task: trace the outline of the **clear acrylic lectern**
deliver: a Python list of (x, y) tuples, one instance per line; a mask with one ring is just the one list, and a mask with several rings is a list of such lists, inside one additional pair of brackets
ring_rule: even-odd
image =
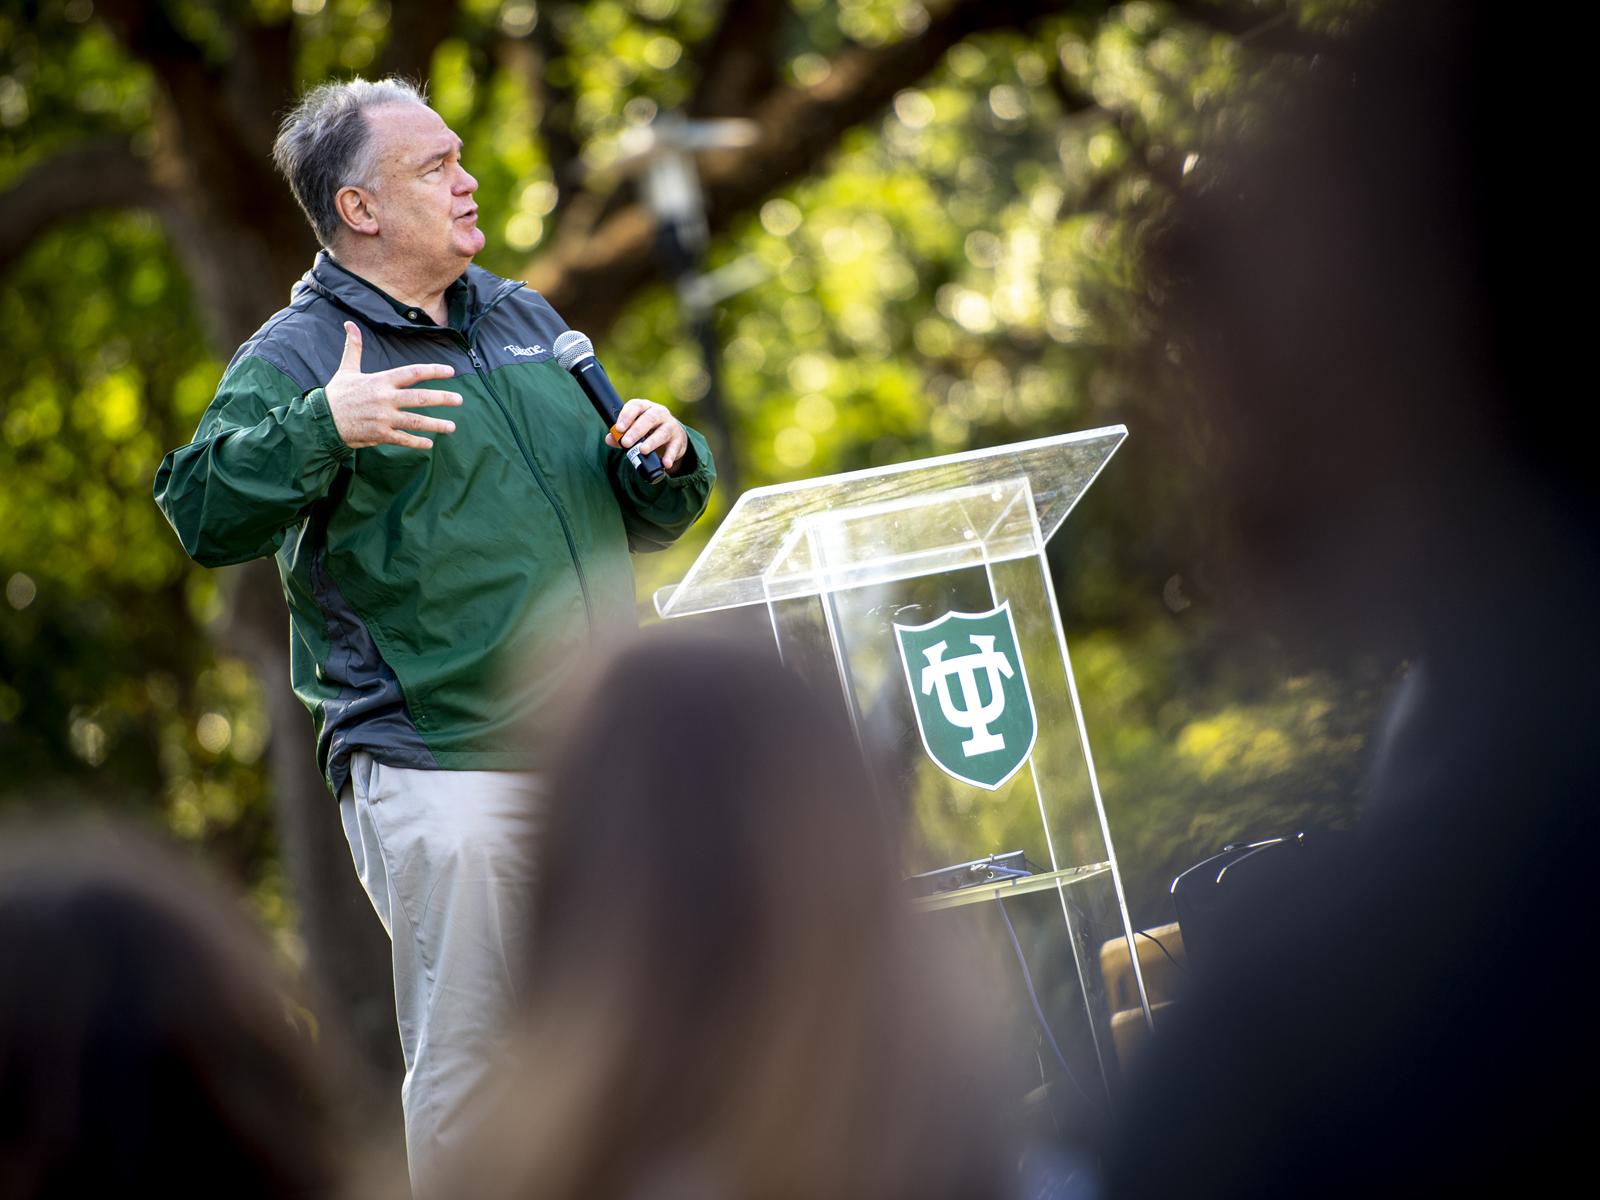
[[(1108, 1087), (1115, 1071), (1098, 947), (1115, 936), (1127, 938), (1145, 1021), (1149, 1007), (1045, 553), (1045, 545), (1127, 435), (1124, 426), (1107, 428), (748, 491), (742, 495), (682, 582), (655, 595), (659, 615), (672, 618), (755, 604), (765, 605), (785, 664), (842, 695), (881, 799), (894, 810), (906, 875), (931, 873), (917, 905), (934, 910), (1018, 900), (1054, 917), (1045, 944), (1060, 950), (1062, 983), (1050, 1008), (1080, 1029), (1079, 1045), (1092, 1052)], [(944, 869), (1006, 854), (1000, 865)]]

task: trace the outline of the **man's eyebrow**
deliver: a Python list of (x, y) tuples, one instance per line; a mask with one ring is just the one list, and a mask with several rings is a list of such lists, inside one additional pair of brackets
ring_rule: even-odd
[(427, 167), (448, 157), (452, 152), (459, 153), (464, 147), (462, 140), (458, 137), (451, 146), (431, 152), (427, 156), (416, 159), (414, 165), (418, 168)]

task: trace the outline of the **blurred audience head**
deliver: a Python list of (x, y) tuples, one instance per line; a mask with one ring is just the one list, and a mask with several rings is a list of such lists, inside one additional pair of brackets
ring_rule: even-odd
[(1566, 1098), (1592, 1076), (1597, 1041), (1586, 1020), (1554, 1023), (1539, 968), (1588, 943), (1591, 863), (1596, 478), (1556, 404), (1578, 343), (1564, 333), (1546, 225), (1561, 220), (1526, 156), (1524, 99), (1555, 109), (1585, 40), (1560, 37), (1481, 4), (1396, 0), (1287, 79), (1272, 105), (1252, 99), (1248, 135), (1216, 153), (1203, 186), (1184, 196), (1160, 254), (1168, 329), (1217, 424), (1219, 477), (1261, 586), (1283, 628), (1331, 635), (1348, 647), (1419, 655), (1366, 786), (1369, 811), (1354, 851), (1251, 903), (1226, 952), (1163, 1025), (1124, 1097), (1106, 1179), (1111, 1197), (1546, 1194), (1578, 1170), (1587, 1120)]
[(181, 855), (136, 832), (83, 827), (21, 833), (8, 830), (0, 862), (0, 1198), (75, 1197), (149, 1190), (155, 1194), (254, 1197), (334, 1195), (340, 1116), (322, 1062), (332, 1049), (313, 1046), (270, 951), (233, 896), (206, 881)]
[(1336, 41), (1233, 108), (1232, 140), (1202, 155), (1153, 258), (1162, 348), (1203, 403), (1217, 434), (1211, 451), (1229, 526), (1240, 542), (1266, 616), (1294, 632), (1346, 636), (1370, 648), (1408, 651), (1456, 607), (1492, 604), (1527, 569), (1544, 572), (1577, 542), (1592, 544), (1597, 479), (1559, 415), (1575, 345), (1563, 336), (1565, 306), (1553, 292), (1560, 250), (1548, 240), (1549, 224), (1562, 219), (1529, 154), (1525, 126), (1540, 122), (1519, 102), (1534, 95), (1550, 106), (1564, 84), (1559, 37), (1482, 4), (1405, 0), (1381, 6), (1350, 40)]
[(538, 892), (532, 1017), (519, 1063), (495, 1096), (492, 1147), (467, 1168), (459, 1194), (478, 1197), (747, 1196), (980, 1196), (1004, 1189), (1014, 1165), (1005, 1152), (990, 1082), (985, 1024), (948, 963), (927, 946), (897, 890), (898, 876), (862, 764), (839, 705), (816, 697), (772, 655), (700, 635), (642, 638), (599, 671), (573, 723), (551, 783), (552, 812)]

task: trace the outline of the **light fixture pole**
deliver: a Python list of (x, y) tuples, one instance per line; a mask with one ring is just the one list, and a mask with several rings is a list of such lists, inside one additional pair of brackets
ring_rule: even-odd
[(656, 221), (655, 250), (663, 274), (672, 286), (701, 355), (707, 387), (702, 397), (706, 415), (714, 433), (718, 474), (732, 496), (739, 493), (739, 468), (734, 448), (732, 425), (720, 388), (720, 349), (714, 326), (715, 307), (719, 302), (759, 281), (764, 272), (755, 260), (744, 257), (712, 273), (701, 272), (701, 258), (710, 240), (705, 201), (694, 156), (699, 151), (749, 146), (758, 138), (758, 126), (744, 119), (689, 120), (677, 113), (663, 113), (648, 124), (624, 132), (616, 168), (638, 176), (643, 197)]

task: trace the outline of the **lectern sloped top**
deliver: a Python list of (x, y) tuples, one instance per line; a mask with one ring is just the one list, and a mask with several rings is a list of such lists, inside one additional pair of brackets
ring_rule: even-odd
[[(1124, 425), (1114, 426), (750, 490), (740, 497), (680, 585), (659, 590), (654, 599), (659, 615), (672, 618), (814, 593), (839, 585), (840, 561), (869, 564), (876, 578), (908, 576), (953, 566), (976, 555), (985, 560), (1035, 551), (1052, 536), (1127, 435)], [(828, 527), (826, 564), (819, 560), (815, 534)], [(871, 532), (864, 545), (852, 545), (851, 523)]]

